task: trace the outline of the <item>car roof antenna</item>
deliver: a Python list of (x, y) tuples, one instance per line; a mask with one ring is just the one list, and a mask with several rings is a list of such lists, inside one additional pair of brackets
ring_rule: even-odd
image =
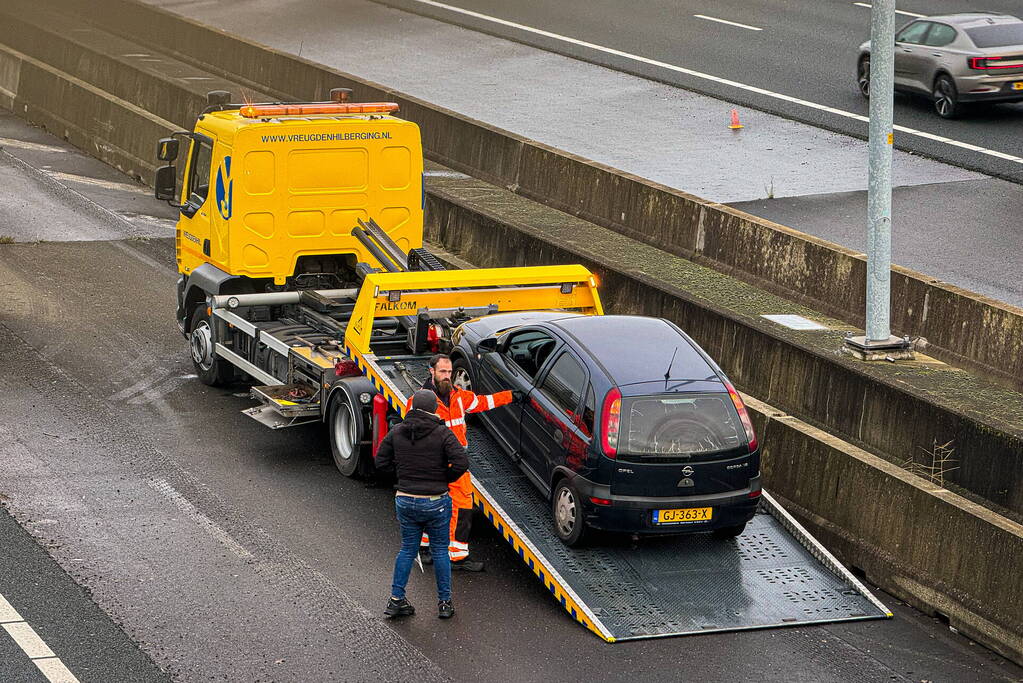
[(673, 352), (672, 358), (666, 371), (664, 376), (665, 382), (665, 392), (668, 388), (668, 382), (670, 377), (670, 373), (673, 365), (673, 362), (676, 356), (678, 350), (678, 346), (676, 346)]

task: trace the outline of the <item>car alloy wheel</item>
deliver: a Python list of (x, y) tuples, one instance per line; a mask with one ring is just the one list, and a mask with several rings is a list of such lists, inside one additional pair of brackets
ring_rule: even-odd
[(471, 376), (470, 376), (467, 368), (462, 365), (457, 365), (454, 369), (452, 375), (452, 384), (459, 389), (467, 391), (473, 391)]
[(861, 95), (865, 98), (869, 98), (870, 90), (870, 58), (863, 58), (859, 62), (857, 70), (857, 84)]
[(938, 78), (935, 84), (933, 95), (934, 99), (934, 107), (937, 114), (941, 117), (947, 119), (955, 118), (959, 110), (957, 90), (953, 81), (947, 76), (943, 75)]

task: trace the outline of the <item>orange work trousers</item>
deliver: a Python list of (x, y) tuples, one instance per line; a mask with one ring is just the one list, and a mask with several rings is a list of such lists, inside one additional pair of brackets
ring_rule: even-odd
[[(471, 530), (473, 500), (470, 475), (467, 471), (455, 481), (449, 484), (449, 491), (452, 501), (452, 514), (450, 525), (449, 555), (452, 562), (465, 560), (469, 553), (469, 538)], [(424, 533), (421, 540), (421, 546), (429, 546), (429, 537)]]

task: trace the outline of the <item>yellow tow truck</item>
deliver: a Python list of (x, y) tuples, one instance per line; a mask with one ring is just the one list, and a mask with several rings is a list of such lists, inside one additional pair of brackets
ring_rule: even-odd
[[(423, 384), (430, 354), (450, 350), (452, 332), (464, 322), (494, 313), (555, 309), (597, 316), (603, 313), (594, 275), (580, 265), (463, 270), (448, 270), (422, 246), (424, 201), (422, 149), (417, 125), (397, 118), (394, 103), (351, 103), (347, 89), (334, 89), (329, 102), (232, 104), (228, 92), (214, 91), (193, 130), (159, 140), (155, 195), (181, 210), (176, 232), (178, 325), (187, 339), (198, 378), (212, 386), (247, 378), (257, 405), (242, 411), (272, 429), (314, 424), (326, 426), (336, 467), (347, 477), (371, 472), (374, 451), (392, 423), (404, 414), (407, 398)], [(607, 641), (884, 617), (892, 614), (764, 491), (758, 513), (744, 535), (725, 544), (680, 540), (649, 545), (569, 548), (556, 537), (539, 494), (484, 429), (472, 428), (470, 455), (475, 504), (571, 617)], [(184, 141), (186, 149), (181, 187), (175, 160)]]
[[(242, 375), (256, 381), (250, 392), (261, 404), (244, 412), (275, 430), (318, 421), (328, 425), (335, 462), (346, 476), (370, 470), (374, 430), (379, 435), (404, 406), (380, 379), (360, 370), (379, 356), (418, 356), (449, 347), (450, 333), (460, 322), (487, 313), (552, 308), (601, 312), (595, 282), (588, 270), (578, 266), (449, 271), (423, 247), (423, 158), (418, 126), (395, 116), (396, 103), (350, 103), (347, 89), (334, 89), (329, 102), (254, 104), (230, 104), (228, 93), (213, 91), (192, 132), (181, 132), (158, 142), (158, 158), (169, 163), (157, 170), (156, 195), (180, 209), (176, 235), (178, 325), (188, 342), (197, 375), (208, 385), (223, 385)], [(180, 189), (175, 165), (182, 139), (188, 143)], [(372, 410), (377, 388), (389, 402), (391, 413)]]

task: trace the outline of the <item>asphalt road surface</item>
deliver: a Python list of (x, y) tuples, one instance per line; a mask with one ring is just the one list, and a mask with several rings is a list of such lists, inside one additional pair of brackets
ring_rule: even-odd
[[(387, 4), (704, 93), (865, 138), (867, 123), (854, 117), (867, 115), (867, 102), (858, 93), (854, 79), (858, 45), (870, 38), (870, 3), (847, 0), (719, 0), (711, 4), (694, 0), (662, 0), (626, 4), (616, 0), (572, 0), (556, 3), (534, 0), (509, 3), (498, 0), (383, 0)], [(897, 147), (1018, 181), (1023, 180), (1023, 103), (971, 108), (961, 120), (945, 121), (934, 115), (927, 99), (898, 96), (894, 123), (907, 129), (896, 133)], [(967, 0), (899, 0), (897, 28), (921, 14), (933, 15), (975, 10), (981, 6)], [(995, 0), (981, 4), (983, 9), (1021, 16), (1023, 8), (1012, 0)], [(989, 152), (1011, 155), (1017, 159), (1010, 162)], [(956, 143), (981, 147), (982, 153)], [(929, 136), (947, 138), (938, 142)]]
[[(276, 48), (365, 78), (523, 136), (697, 196), (736, 207), (854, 249), (863, 249), (866, 227), (867, 146), (862, 140), (740, 105), (742, 131), (728, 130), (730, 103), (446, 23), (456, 22), (591, 59), (555, 41), (411, 0), (388, 0), (388, 4), (438, 16), (439, 21), (365, 0), (291, 0), (284, 8), (275, 0), (223, 0), (218, 3), (146, 0), (153, 4)], [(852, 80), (854, 51), (868, 29), (869, 10), (845, 1), (728, 3), (754, 24), (768, 16), (774, 29), (757, 32), (693, 17), (694, 13), (718, 16), (725, 11), (715, 3), (714, 11), (691, 2), (617, 3), (563, 3), (457, 0), (465, 5), (558, 32), (573, 30), (572, 36), (665, 59), (686, 50), (682, 66), (773, 88), (760, 80), (785, 77), (794, 96), (818, 83), (817, 69), (836, 69), (826, 82), (849, 107), (862, 106)], [(894, 185), (893, 262), (933, 277), (1017, 306), (1023, 306), (1018, 254), (1023, 253), (1023, 186), (897, 150), (893, 162)], [(993, 147), (1013, 149), (1023, 158), (1023, 105), (1004, 106), (950, 125), (969, 130), (982, 126)], [(920, 125), (945, 125), (911, 103), (898, 108), (899, 121), (916, 110)], [(756, 94), (739, 88), (731, 97), (758, 106)], [(964, 164), (957, 147), (929, 150)], [(708, 80), (685, 78), (682, 86), (707, 90)], [(651, 78), (665, 76), (652, 68), (632, 70)], [(831, 16), (842, 30), (823, 31)], [(609, 58), (608, 64), (623, 70), (627, 63)], [(993, 171), (988, 158), (974, 160)], [(897, 133), (898, 145), (911, 138)]]
[[(238, 412), (251, 405), (245, 385), (213, 390), (198, 383), (173, 319), (173, 240), (166, 236), (168, 208), (141, 195), (128, 181), (9, 118), (0, 118), (4, 149), (22, 163), (6, 167), (22, 181), (17, 195), (0, 189), (0, 233), (16, 240), (0, 246), (0, 463), (0, 492), (4, 505), (36, 542), (0, 517), (0, 541), (6, 552), (0, 586), (81, 681), (159, 680), (162, 671), (179, 680), (309, 681), (396, 680), (550, 681), (555, 680), (974, 681), (1009, 681), (1023, 678), (1022, 670), (885, 594), (878, 596), (896, 612), (892, 620), (606, 644), (576, 624), (489, 526), (477, 523), (474, 550), (488, 565), (487, 573), (455, 576), (457, 617), (446, 623), (433, 618), (431, 577), (414, 575), (409, 592), (424, 614), (396, 623), (381, 619), (398, 539), (390, 492), (339, 476), (322, 433), (310, 427), (272, 432)], [(61, 613), (106, 624), (98, 639), (64, 637), (48, 626)], [(0, 681), (20, 681), (33, 671), (0, 632)], [(18, 221), (23, 206), (50, 207), (45, 217), (57, 241), (44, 241)], [(134, 646), (152, 661), (116, 662)]]

